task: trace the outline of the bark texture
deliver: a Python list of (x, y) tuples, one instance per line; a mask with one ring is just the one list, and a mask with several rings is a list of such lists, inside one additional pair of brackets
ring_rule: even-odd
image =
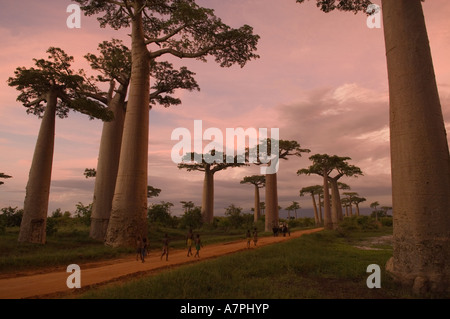
[(278, 226), (279, 222), (278, 200), (277, 189), (277, 173), (273, 174), (266, 174), (265, 202), (266, 206), (265, 213), (265, 231), (272, 231), (272, 226)]
[(324, 228), (327, 229), (333, 229), (332, 215), (331, 212), (330, 205), (329, 186), (326, 169), (325, 168), (323, 173), (324, 179), (324, 183), (323, 187), (324, 193), (324, 202), (323, 200), (324, 208)]
[(212, 224), (214, 217), (214, 174), (208, 167), (205, 171), (205, 175), (204, 179), (203, 188), (202, 205), (201, 212), (204, 223)]
[(254, 203), (255, 207), (254, 214), (254, 222), (256, 223), (259, 219), (261, 215), (260, 202), (260, 198), (259, 189), (258, 185), (255, 184), (255, 196)]
[[(136, 14), (132, 22), (132, 69), (130, 85), (120, 156), (119, 167), (113, 200), (111, 214), (105, 244), (113, 247), (124, 246), (134, 246), (136, 236), (147, 237), (147, 188), (149, 116), (149, 92), (150, 88), (149, 69), (149, 54), (144, 41), (144, 35), (141, 15)], [(136, 13), (140, 8), (135, 8)]]
[(26, 188), (26, 195), (24, 203), (24, 211), (21, 223), (18, 241), (22, 242), (39, 243), (44, 244), (46, 241), (46, 226), (51, 178), (54, 147), (56, 110), (57, 104), (57, 92), (51, 90), (47, 96), (47, 102), (41, 124), (30, 170), (28, 182)]
[(124, 95), (117, 93), (110, 102), (108, 109), (114, 114), (114, 120), (109, 122), (104, 122), (103, 126), (95, 181), (93, 206), (91, 218), (90, 235), (91, 238), (102, 241), (105, 239), (111, 211), (118, 170), (125, 115), (124, 102)]
[(400, 281), (410, 286), (417, 292), (449, 290), (450, 284), (450, 186), (449, 154), (442, 112), (438, 94), (434, 71), (427, 33), (420, 0), (382, 0), (388, 74), (389, 78), (392, 186), (394, 229), (394, 247), (393, 256), (387, 264), (387, 269)]

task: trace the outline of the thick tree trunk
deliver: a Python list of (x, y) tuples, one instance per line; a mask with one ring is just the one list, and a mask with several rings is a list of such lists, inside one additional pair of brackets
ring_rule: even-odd
[(319, 220), (318, 211), (315, 199), (314, 193), (311, 193), (312, 200), (313, 204), (314, 211), (315, 225), (319, 225), (320, 221)]
[(46, 223), (47, 217), (53, 158), (55, 133), (55, 126), (57, 99), (57, 94), (54, 90), (47, 94), (47, 102), (40, 128), (29, 174), (29, 179), (26, 188), (26, 195), (24, 203), (24, 211), (21, 223), (18, 241), (22, 242), (39, 243), (44, 244), (46, 241)]
[(390, 132), (394, 234), (393, 255), (386, 268), (400, 281), (413, 287), (414, 291), (421, 293), (428, 290), (441, 291), (450, 289), (450, 184), (449, 153), (445, 129), (422, 7), (420, 0), (382, 0), (387, 63), (389, 82), (390, 110)]
[(330, 183), (331, 185), (332, 209), (331, 215), (332, 221), (332, 225), (333, 229), (336, 229), (338, 225), (339, 221), (343, 219), (342, 214), (342, 205), (340, 199), (339, 189), (337, 184), (337, 180), (333, 178), (329, 178)]
[(273, 174), (266, 174), (265, 200), (266, 205), (265, 224), (265, 231), (272, 231), (272, 227), (278, 226), (279, 222), (278, 202), (277, 187), (277, 173)]
[(323, 225), (323, 218), (322, 209), (322, 205), (320, 197), (320, 194), (318, 194), (318, 208), (319, 212), (317, 213), (319, 213), (318, 218), (319, 216), (319, 221), (320, 225)]
[(254, 214), (254, 222), (256, 223), (259, 219), (261, 214), (260, 211), (260, 204), (259, 206), (260, 198), (259, 189), (258, 185), (254, 185), (255, 187), (255, 196), (254, 203), (255, 207)]
[[(144, 35), (141, 15), (137, 13), (132, 22), (132, 69), (128, 99), (121, 149), (119, 167), (116, 183), (110, 219), (105, 243), (113, 247), (124, 246), (134, 246), (136, 236), (146, 237), (148, 232), (147, 225), (147, 187), (149, 124), (149, 66), (149, 55), (144, 40)], [(137, 12), (139, 4), (135, 2), (135, 12)]]
[(202, 205), (201, 212), (204, 223), (211, 224), (214, 219), (214, 173), (210, 170), (208, 168), (205, 172), (203, 187)]
[(328, 181), (328, 177), (326, 174), (326, 169), (324, 169), (324, 197), (324, 228), (327, 229), (333, 229), (333, 225), (331, 213), (330, 204), (329, 188)]
[(359, 205), (358, 203), (355, 203), (356, 209), (356, 216), (360, 216)]
[(114, 115), (114, 120), (109, 122), (104, 122), (103, 125), (95, 182), (93, 204), (91, 219), (90, 233), (90, 237), (94, 239), (103, 241), (106, 236), (107, 229), (112, 207), (112, 203), (119, 164), (120, 153), (125, 116), (125, 109), (124, 101), (125, 97), (121, 93), (116, 93), (110, 102), (108, 108)]

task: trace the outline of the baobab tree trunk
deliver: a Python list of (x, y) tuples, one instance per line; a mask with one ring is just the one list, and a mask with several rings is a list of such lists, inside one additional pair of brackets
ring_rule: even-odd
[(333, 225), (330, 206), (329, 188), (328, 181), (328, 177), (326, 173), (326, 169), (324, 169), (324, 197), (324, 228), (327, 229), (333, 229)]
[(110, 217), (119, 163), (121, 145), (125, 116), (125, 106), (123, 94), (116, 93), (110, 102), (108, 108), (114, 115), (114, 119), (109, 122), (104, 122), (103, 125), (95, 182), (93, 203), (91, 219), (90, 233), (90, 237), (94, 239), (103, 241), (106, 236), (108, 224)]
[(314, 193), (311, 193), (312, 200), (313, 204), (314, 211), (315, 225), (319, 225), (320, 222), (319, 221), (318, 211), (315, 199)]
[(26, 196), (24, 202), (24, 210), (19, 233), (18, 241), (22, 242), (39, 243), (44, 244), (46, 241), (46, 226), (51, 178), (53, 158), (55, 133), (55, 125), (57, 101), (57, 91), (50, 91), (47, 95), (47, 102), (43, 118), (41, 123), (30, 170), (28, 182), (26, 188)]
[(319, 212), (317, 213), (319, 213), (318, 218), (319, 216), (319, 222), (321, 226), (323, 224), (323, 222), (322, 205), (320, 197), (320, 194), (318, 194), (318, 208)]
[(278, 206), (277, 183), (277, 173), (273, 174), (266, 174), (265, 202), (266, 203), (265, 226), (265, 231), (271, 231), (273, 226), (278, 226), (279, 221), (278, 216), (279, 216), (278, 211)]
[(201, 212), (204, 223), (212, 224), (214, 217), (214, 173), (210, 170), (206, 168), (203, 186), (203, 190), (202, 203)]
[(340, 199), (339, 191), (338, 187), (337, 182), (338, 181), (333, 178), (329, 178), (329, 179), (331, 186), (332, 208), (331, 210), (332, 228), (335, 229), (337, 228), (339, 221), (343, 219), (342, 214), (342, 205)]
[(413, 288), (417, 292), (450, 290), (450, 161), (446, 134), (423, 13), (420, 0), (382, 0), (390, 102), (390, 130), (394, 235), (393, 254), (387, 265), (387, 270), (391, 272), (395, 278)]
[[(147, 188), (149, 117), (149, 93), (150, 89), (149, 68), (149, 54), (144, 41), (144, 35), (141, 15), (136, 13), (135, 17), (132, 21), (132, 67), (129, 93), (121, 147), (119, 167), (113, 200), (111, 214), (105, 244), (115, 247), (122, 246), (134, 246), (136, 236), (147, 236)], [(133, 8), (138, 12), (140, 8)], [(134, 5), (139, 6), (135, 1)]]
[(259, 219), (261, 214), (260, 211), (260, 204), (259, 206), (260, 198), (259, 189), (258, 185), (255, 185), (255, 196), (254, 203), (255, 207), (254, 214), (254, 222), (256, 223)]
[(355, 203), (356, 209), (356, 213), (355, 211), (356, 216), (360, 216), (359, 205), (358, 203)]

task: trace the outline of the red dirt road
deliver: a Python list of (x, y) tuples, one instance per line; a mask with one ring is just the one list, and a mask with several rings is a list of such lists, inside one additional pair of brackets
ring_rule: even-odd
[[(159, 271), (176, 266), (199, 261), (224, 255), (247, 249), (247, 244), (245, 240), (210, 245), (203, 247), (200, 251), (200, 258), (188, 257), (186, 249), (182, 250), (176, 250), (172, 249), (169, 253), (169, 260), (160, 260), (160, 254), (152, 251), (144, 263), (135, 260), (135, 254), (125, 259), (119, 259), (91, 264), (80, 264), (81, 274), (81, 289), (85, 290), (96, 285), (103, 284), (133, 276)], [(0, 299), (45, 298), (59, 297), (73, 293), (73, 290), (78, 288), (69, 289), (66, 283), (67, 279), (71, 274), (64, 269), (57, 271), (51, 270), (45, 273), (2, 279), (0, 279)], [(323, 228), (314, 229), (292, 232), (291, 236), (265, 237), (259, 238), (256, 248), (267, 245), (280, 242), (294, 238), (300, 237), (301, 235), (321, 231)], [(255, 248), (252, 241), (252, 249)], [(195, 254), (195, 249), (193, 246), (193, 251)]]

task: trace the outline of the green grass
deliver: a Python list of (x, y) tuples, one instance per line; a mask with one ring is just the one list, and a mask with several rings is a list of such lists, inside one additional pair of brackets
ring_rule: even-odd
[[(406, 298), (413, 297), (394, 283), (384, 270), (385, 263), (392, 255), (392, 249), (374, 250), (362, 250), (353, 246), (370, 237), (388, 234), (392, 231), (392, 227), (383, 227), (381, 232), (375, 230), (368, 232), (356, 231), (344, 236), (338, 232), (328, 231), (307, 235), (282, 243), (201, 262), (197, 264), (184, 266), (155, 275), (125, 283), (110, 285), (84, 293), (80, 298), (105, 298), (136, 299), (143, 298), (176, 299), (236, 299), (247, 298), (270, 299), (313, 298)], [(381, 268), (381, 289), (369, 289), (366, 284), (367, 277), (371, 274), (365, 271), (370, 264), (378, 264)]]

